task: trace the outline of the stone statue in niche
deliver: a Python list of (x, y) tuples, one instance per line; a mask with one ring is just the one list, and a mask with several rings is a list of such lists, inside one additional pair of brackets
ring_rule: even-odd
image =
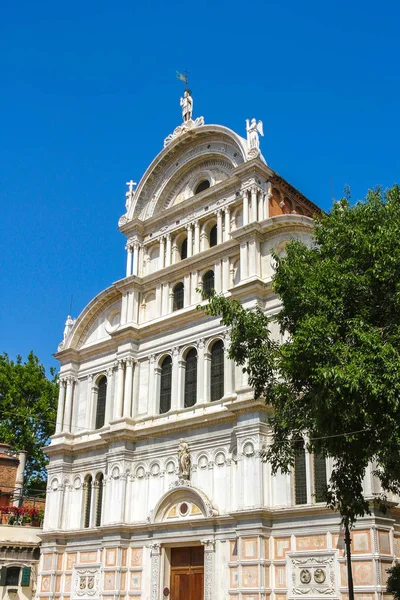
[(246, 119), (247, 145), (248, 143), (248, 158), (250, 159), (258, 157), (260, 154), (260, 144), (259, 135), (264, 135), (263, 128), (263, 124), (261, 120), (257, 122), (255, 118), (251, 119), (253, 120)]
[(191, 93), (189, 89), (185, 89), (184, 93), (184, 97), (180, 99), (180, 105), (182, 108), (182, 114), (183, 122), (186, 122), (192, 119), (193, 109), (193, 99), (191, 95)]
[(183, 438), (180, 442), (178, 450), (178, 455), (179, 477), (180, 479), (189, 480), (190, 478), (191, 459), (190, 456), (189, 447)]

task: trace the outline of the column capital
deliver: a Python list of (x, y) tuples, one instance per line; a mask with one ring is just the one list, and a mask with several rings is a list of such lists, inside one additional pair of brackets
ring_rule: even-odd
[(160, 555), (161, 551), (161, 544), (159, 543), (152, 543), (154, 544), (150, 544), (149, 547), (151, 552), (151, 556), (153, 556)]
[(199, 349), (204, 349), (205, 343), (205, 342), (204, 338), (200, 338), (202, 339), (197, 340), (196, 345), (198, 350)]
[(149, 358), (150, 364), (153, 364), (154, 365), (156, 357), (156, 355), (155, 354), (151, 354), (150, 356), (149, 354)]
[(215, 550), (215, 540), (207, 539), (205, 540), (201, 540), (202, 545), (203, 544), (205, 553), (206, 552), (214, 552)]
[(179, 353), (179, 346), (174, 346), (172, 349), (172, 357), (174, 358), (178, 357)]
[(125, 366), (125, 360), (123, 359), (118, 359), (117, 364), (119, 370), (123, 370)]
[(71, 385), (77, 381), (75, 377), (71, 375), (70, 375), (65, 378), (67, 386)]
[(91, 373), (90, 373), (87, 378), (89, 383), (91, 384), (93, 381), (94, 375)]
[(59, 385), (63, 387), (66, 387), (67, 379), (64, 377), (59, 377)]
[(129, 367), (133, 367), (133, 366), (137, 361), (132, 357), (127, 357), (126, 360), (126, 366)]

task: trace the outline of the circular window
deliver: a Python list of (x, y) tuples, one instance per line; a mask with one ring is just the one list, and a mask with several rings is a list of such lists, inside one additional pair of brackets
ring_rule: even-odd
[(210, 187), (210, 182), (207, 180), (203, 180), (196, 186), (194, 194), (198, 194), (204, 191)]
[(183, 502), (180, 506), (180, 512), (182, 516), (186, 515), (188, 512), (189, 508), (187, 503), (185, 502)]

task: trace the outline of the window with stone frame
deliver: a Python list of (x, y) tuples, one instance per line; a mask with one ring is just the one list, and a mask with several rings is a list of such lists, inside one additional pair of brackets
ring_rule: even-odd
[(182, 282), (179, 282), (174, 286), (173, 291), (173, 311), (181, 310), (184, 306), (184, 286)]
[(202, 181), (198, 183), (195, 189), (194, 194), (194, 195), (198, 194), (207, 189), (210, 188), (210, 182), (207, 180), (202, 180)]
[(188, 351), (186, 355), (185, 366), (185, 379), (184, 400), (184, 404), (185, 408), (195, 406), (197, 399), (197, 362), (198, 360), (197, 351), (193, 348)]
[(95, 524), (97, 527), (101, 525), (102, 517), (103, 494), (104, 478), (103, 473), (96, 474), (96, 486), (97, 490), (96, 503), (96, 507)]
[(209, 236), (209, 246), (212, 247), (213, 247), (217, 245), (217, 224), (216, 224), (211, 228)]
[(215, 291), (215, 280), (214, 271), (210, 270), (204, 274), (203, 279), (203, 294), (208, 298), (212, 296)]
[(180, 252), (181, 261), (187, 258), (188, 254), (188, 242), (186, 237), (182, 242)]
[(91, 512), (92, 488), (92, 476), (88, 475), (85, 479), (85, 484), (84, 507), (84, 528), (90, 528)]
[(224, 396), (224, 345), (222, 340), (218, 340), (213, 345), (211, 349), (210, 390), (210, 398), (212, 402), (220, 399)]
[(164, 358), (161, 366), (160, 385), (160, 414), (166, 413), (170, 410), (171, 406), (172, 380), (172, 360), (170, 356)]
[(314, 496), (315, 502), (322, 502), (326, 501), (327, 476), (326, 465), (326, 460), (324, 456), (320, 453), (314, 453), (313, 457), (314, 477)]
[(295, 499), (295, 504), (307, 504), (307, 489), (306, 466), (306, 460), (304, 440), (300, 439), (295, 442), (295, 452), (294, 475)]
[(95, 429), (99, 429), (104, 426), (105, 420), (106, 399), (107, 387), (107, 379), (104, 375), (99, 381), (97, 387), (97, 395), (96, 418)]

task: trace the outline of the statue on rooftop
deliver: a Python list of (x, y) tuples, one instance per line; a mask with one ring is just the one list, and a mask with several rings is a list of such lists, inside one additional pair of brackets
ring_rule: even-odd
[(246, 119), (246, 126), (248, 149), (248, 158), (250, 159), (258, 157), (260, 154), (260, 144), (259, 135), (264, 136), (263, 128), (263, 124), (261, 120), (257, 122), (255, 118), (251, 119), (253, 120)]
[(193, 99), (190, 91), (187, 87), (184, 91), (184, 97), (180, 99), (180, 105), (182, 108), (182, 114), (183, 122), (185, 123), (188, 121), (192, 120), (193, 108)]

